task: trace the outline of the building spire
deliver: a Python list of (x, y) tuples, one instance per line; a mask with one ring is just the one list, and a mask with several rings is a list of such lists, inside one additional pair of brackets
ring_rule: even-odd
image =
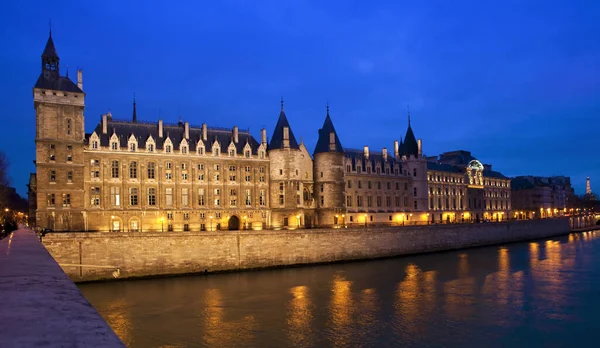
[(281, 101), (280, 99), (281, 106), (281, 110), (283, 113), (284, 109), (284, 103), (283, 96), (281, 96)]
[(137, 123), (137, 116), (136, 107), (136, 103), (135, 92), (133, 95), (133, 112), (132, 117), (133, 123)]
[(326, 116), (329, 116), (329, 103), (327, 99), (326, 106)]
[(51, 22), (51, 18), (50, 18), (48, 23), (49, 29), (49, 37), (52, 37), (52, 29)]
[(410, 109), (409, 105), (407, 105), (408, 121), (408, 125), (410, 128)]
[(590, 177), (587, 177), (586, 180), (586, 193), (587, 195), (592, 194), (591, 185)]

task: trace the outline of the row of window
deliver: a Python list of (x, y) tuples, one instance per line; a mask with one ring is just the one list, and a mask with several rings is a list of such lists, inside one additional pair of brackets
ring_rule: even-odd
[[(454, 187), (451, 192), (448, 187), (443, 190), (439, 187), (435, 188), (434, 187), (430, 187), (429, 189), (429, 193), (430, 195), (434, 195), (435, 194), (440, 195), (443, 193), (445, 193), (445, 195), (450, 195), (450, 191), (452, 194), (453, 195), (457, 195), (457, 191)], [(458, 194), (461, 196), (463, 195), (463, 191), (462, 188), (458, 190)]]
[[(361, 179), (356, 181), (357, 187), (358, 189), (362, 189), (362, 183)], [(353, 181), (348, 179), (347, 184), (347, 188), (352, 188), (353, 186)], [(382, 182), (378, 181), (377, 180), (376, 185), (377, 189), (380, 190), (382, 189)], [(392, 182), (386, 182), (386, 188), (387, 190), (391, 190), (392, 186)], [(373, 188), (372, 181), (367, 181), (367, 189), (371, 189)], [(401, 186), (399, 182), (395, 182), (395, 190), (400, 190)], [(408, 183), (405, 182), (403, 185), (405, 191), (409, 190), (408, 189)]]
[(464, 183), (464, 178), (462, 177), (449, 176), (433, 175), (428, 175), (428, 181), (444, 182), (453, 183)]
[[(137, 140), (132, 136), (128, 142), (127, 148), (129, 152), (135, 152), (139, 150)], [(118, 137), (114, 134), (110, 141), (110, 150), (119, 150), (120, 146)], [(174, 147), (168, 138), (163, 147), (163, 152), (169, 154), (174, 153)], [(181, 154), (186, 154), (190, 153), (189, 146), (184, 138), (179, 148)], [(98, 137), (93, 137), (90, 141), (90, 148), (96, 150), (100, 148), (100, 143)], [(156, 147), (153, 141), (150, 140), (146, 142), (146, 151), (152, 153), (156, 152)], [(212, 149), (212, 156), (221, 156), (220, 144), (214, 143)], [(229, 157), (235, 157), (237, 153), (235, 146), (229, 146), (227, 153), (228, 153)], [(244, 158), (251, 158), (251, 149), (248, 145), (243, 152)], [(197, 147), (197, 155), (206, 155), (205, 147), (201, 145)], [(264, 159), (266, 155), (264, 150), (258, 150), (259, 158)]]
[[(50, 208), (54, 208), (56, 205), (56, 195), (53, 193), (49, 194), (47, 194), (47, 206)], [(63, 194), (61, 195), (62, 201), (62, 207), (70, 207), (71, 205), (71, 195), (69, 194)]]
[[(382, 174), (382, 169), (380, 166), (376, 166), (375, 170), (375, 174), (379, 175)], [(372, 167), (368, 165), (365, 169), (364, 173), (371, 174), (372, 172)], [(386, 166), (383, 171), (386, 175), (390, 175), (391, 171), (390, 167)], [(363, 168), (360, 166), (356, 166), (356, 173), (363, 173)], [(346, 165), (346, 172), (351, 174), (352, 170), (351, 165)], [(399, 168), (394, 168), (393, 171), (394, 175), (398, 176), (400, 173)]]
[[(133, 187), (128, 189), (128, 206), (138, 206), (140, 196), (138, 188)], [(91, 206), (101, 206), (101, 187), (91, 187), (90, 192)], [(121, 206), (121, 192), (120, 187), (111, 187), (110, 192), (111, 206)], [(146, 194), (148, 206), (157, 206), (157, 188), (148, 188)], [(181, 188), (180, 201), (182, 207), (186, 207), (190, 206), (190, 196), (191, 190), (187, 188)], [(200, 207), (206, 206), (207, 197), (205, 188), (198, 189), (197, 202)], [(165, 206), (173, 206), (173, 188), (165, 188)], [(229, 206), (238, 206), (237, 190), (233, 189), (229, 191)], [(221, 189), (214, 189), (214, 193), (213, 202), (216, 207), (221, 206)], [(244, 202), (246, 206), (252, 206), (252, 195), (251, 190), (245, 190)], [(266, 197), (265, 190), (259, 190), (259, 206), (266, 206)]]
[[(49, 161), (53, 162), (56, 161), (56, 157), (55, 152), (56, 148), (55, 144), (51, 144), (49, 145), (50, 149), (48, 156)], [(72, 151), (73, 149), (71, 145), (67, 145), (66, 147), (67, 151), (66, 160), (68, 162), (72, 162), (73, 160), (73, 156)]]
[[(374, 207), (373, 202), (373, 196), (361, 196), (361, 195), (356, 196), (348, 195), (346, 199), (346, 205), (349, 209), (354, 206), (360, 208), (365, 206), (365, 197), (366, 197), (366, 207), (370, 208)], [(392, 196), (387, 196), (383, 197), (381, 196), (375, 196), (375, 207), (380, 208), (384, 207), (384, 199), (385, 197), (385, 207), (389, 208), (392, 207)], [(394, 196), (393, 199), (394, 207), (398, 208), (401, 207), (408, 207), (409, 203), (409, 200), (407, 196), (402, 197), (398, 196)], [(417, 202), (416, 199), (413, 203), (414, 209), (417, 209)]]

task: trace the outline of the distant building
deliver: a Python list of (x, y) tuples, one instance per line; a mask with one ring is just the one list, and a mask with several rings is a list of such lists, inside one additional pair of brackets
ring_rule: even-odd
[(518, 218), (525, 218), (529, 219), (550, 217), (563, 215), (567, 207), (568, 200), (574, 197), (569, 178), (562, 176), (547, 177), (533, 176), (519, 176), (512, 179), (511, 183), (512, 191), (512, 206), (515, 213)]
[(342, 227), (347, 225), (437, 223), (507, 219), (510, 208), (510, 181), (503, 175), (482, 164), (465, 151), (449, 152), (429, 159), (422, 155), (422, 139), (416, 139), (409, 120), (404, 141), (395, 141), (393, 153), (384, 148), (374, 152), (367, 146), (360, 150), (344, 149), (330, 115), (329, 105), (312, 156), (303, 143), (297, 141), (284, 111), (283, 103), (269, 143), (264, 128), (258, 141), (246, 129), (209, 127), (205, 124), (195, 126), (181, 120), (175, 124), (138, 121), (135, 99), (131, 119), (118, 120), (109, 112), (103, 115), (91, 134), (85, 134), (85, 96), (81, 69), (77, 73), (77, 84), (59, 73), (59, 59), (51, 35), (43, 51), (41, 73), (33, 89), (36, 118), (36, 172), (30, 176), (29, 193), (37, 227), (55, 230), (116, 231), (199, 231), (223, 229), (290, 229), (314, 227)]
[(596, 201), (597, 199), (596, 195), (593, 192), (591, 188), (591, 182), (590, 177), (587, 177), (586, 180), (586, 191), (584, 197), (583, 195), (583, 200), (586, 201)]
[(428, 157), (427, 162), (427, 167), (429, 195), (429, 210), (431, 214), (431, 221), (479, 221), (484, 220), (499, 221), (508, 219), (511, 208), (511, 190), (510, 179), (499, 172), (493, 171), (491, 165), (483, 164), (471, 155), (469, 151), (461, 150), (443, 153), (438, 157)]

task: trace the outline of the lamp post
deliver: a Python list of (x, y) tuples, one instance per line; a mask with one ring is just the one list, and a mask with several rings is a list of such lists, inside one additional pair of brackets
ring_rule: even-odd
[(209, 217), (210, 224), (209, 225), (209, 230), (212, 231), (212, 221), (213, 217), (211, 214)]
[(299, 214), (295, 217), (297, 217), (298, 226), (298, 230), (300, 228), (301, 224), (301, 215)]
[(367, 219), (368, 215), (366, 214), (364, 214), (365, 222), (365, 228), (368, 228), (367, 223)]
[(161, 232), (164, 232), (164, 217), (161, 217)]
[(346, 227), (345, 222), (345, 214), (342, 214), (342, 220), (344, 229)]

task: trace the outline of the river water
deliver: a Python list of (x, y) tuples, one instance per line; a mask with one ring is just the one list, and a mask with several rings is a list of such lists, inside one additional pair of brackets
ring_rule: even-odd
[(127, 346), (134, 347), (481, 347), (600, 347), (600, 230), (539, 241), (391, 259), (251, 272), (85, 284), (80, 285), (81, 291), (106, 320)]

